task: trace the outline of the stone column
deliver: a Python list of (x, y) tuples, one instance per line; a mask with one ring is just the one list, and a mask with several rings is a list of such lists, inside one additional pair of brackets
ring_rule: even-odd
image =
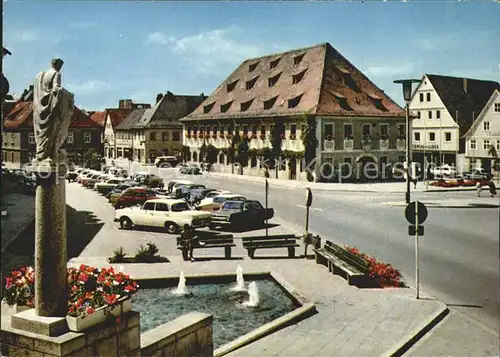
[(37, 316), (58, 317), (67, 316), (68, 297), (67, 284), (67, 240), (65, 176), (67, 169), (65, 153), (62, 153), (56, 163), (35, 162), (32, 169), (36, 176), (37, 183), (35, 205), (35, 308)]

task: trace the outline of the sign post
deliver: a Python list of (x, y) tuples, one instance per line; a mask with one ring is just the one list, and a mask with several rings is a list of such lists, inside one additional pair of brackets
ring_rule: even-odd
[(306, 188), (307, 192), (306, 197), (306, 225), (305, 229), (307, 235), (308, 232), (309, 222), (309, 217), (310, 207), (312, 204), (312, 198), (313, 198), (311, 189), (310, 188)]
[[(267, 178), (265, 181), (265, 207), (267, 213), (268, 207), (268, 200), (269, 186)], [(268, 237), (268, 220), (266, 217), (266, 237)]]
[(405, 212), (405, 216), (408, 222), (410, 223), (409, 228), (409, 235), (415, 235), (415, 263), (416, 285), (416, 298), (419, 299), (419, 236), (424, 236), (424, 227), (419, 224), (423, 223), (427, 219), (428, 213), (426, 206), (422, 202), (418, 201), (413, 201), (406, 206)]

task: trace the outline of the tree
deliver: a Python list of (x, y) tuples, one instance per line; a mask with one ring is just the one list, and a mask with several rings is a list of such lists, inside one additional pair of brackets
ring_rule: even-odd
[(316, 153), (316, 149), (318, 146), (319, 142), (316, 136), (316, 121), (314, 116), (307, 114), (306, 113), (305, 118), (306, 124), (303, 130), (301, 135), (301, 139), (305, 149), (304, 153), (305, 167), (310, 168), (307, 170), (307, 178), (310, 182), (314, 180), (314, 178), (310, 170), (315, 167), (313, 163), (310, 167), (311, 162), (315, 159)]
[(216, 147), (211, 144), (209, 144), (205, 149), (206, 155), (206, 159), (209, 164), (213, 164), (217, 162), (217, 157), (218, 151)]
[(101, 170), (101, 156), (99, 151), (95, 149), (91, 148), (90, 148), (86, 150), (84, 155), (85, 165), (86, 168), (97, 170)]

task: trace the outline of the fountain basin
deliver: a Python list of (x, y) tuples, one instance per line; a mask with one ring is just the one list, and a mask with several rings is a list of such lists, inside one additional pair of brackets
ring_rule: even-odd
[(248, 285), (254, 281), (258, 286), (260, 298), (260, 304), (255, 307), (245, 307), (243, 302), (249, 299), (248, 292), (230, 291), (236, 284), (236, 276), (232, 274), (206, 275), (194, 275), (186, 276), (186, 284), (189, 292), (188, 296), (176, 296), (172, 294), (179, 281), (179, 276), (139, 280), (141, 289), (133, 298), (133, 308), (141, 313), (141, 333), (146, 331), (191, 311), (199, 311), (213, 315), (213, 339), (215, 351), (213, 356), (222, 356), (284, 327), (311, 315), (316, 312), (313, 304), (299, 294), (286, 282), (278, 274), (266, 272), (261, 273), (243, 274)]

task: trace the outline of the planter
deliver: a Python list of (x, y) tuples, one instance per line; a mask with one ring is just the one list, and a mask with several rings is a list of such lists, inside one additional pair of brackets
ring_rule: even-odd
[(88, 315), (77, 317), (70, 316), (66, 316), (67, 323), (70, 330), (74, 332), (79, 332), (104, 322), (111, 317), (117, 317), (124, 313), (128, 312), (132, 310), (132, 303), (130, 297), (125, 297), (118, 300), (118, 304), (110, 306), (108, 305), (98, 309), (94, 310), (94, 313)]
[(9, 306), (6, 302), (2, 300), (1, 305), (1, 315), (4, 316), (10, 316), (15, 314), (32, 308), (26, 305), (17, 305)]

